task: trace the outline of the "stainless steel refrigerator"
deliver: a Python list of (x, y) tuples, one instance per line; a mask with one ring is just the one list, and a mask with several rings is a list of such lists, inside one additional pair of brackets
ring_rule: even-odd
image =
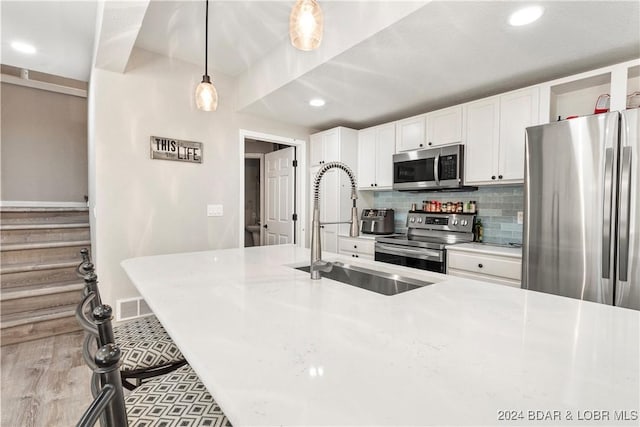
[(583, 117), (527, 128), (525, 148), (525, 216), (523, 239), (523, 263), (522, 288), (628, 308), (640, 310), (640, 108)]

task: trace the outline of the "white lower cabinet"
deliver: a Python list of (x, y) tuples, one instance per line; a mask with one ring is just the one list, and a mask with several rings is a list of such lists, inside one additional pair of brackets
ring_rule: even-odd
[(476, 246), (483, 246), (482, 251), (476, 250), (471, 251), (463, 249), (459, 250), (451, 246), (447, 247), (447, 274), (454, 276), (473, 279), (516, 287), (521, 287), (521, 257), (516, 254), (521, 250), (508, 248), (497, 248), (493, 252), (490, 245), (485, 245), (469, 244)]
[(361, 237), (356, 237), (338, 236), (338, 253), (356, 258), (360, 258), (374, 260), (375, 246), (375, 242), (373, 239)]

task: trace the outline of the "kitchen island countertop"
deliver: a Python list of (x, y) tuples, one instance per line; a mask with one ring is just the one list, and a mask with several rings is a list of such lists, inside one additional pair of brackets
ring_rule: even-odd
[[(640, 401), (640, 312), (365, 260), (354, 263), (352, 258), (326, 253), (325, 257), (437, 283), (393, 296), (385, 296), (326, 279), (311, 281), (308, 274), (291, 267), (309, 263), (309, 250), (286, 245), (144, 257), (122, 261), (125, 271), (235, 426), (276, 425), (545, 425), (585, 425), (576, 418), (597, 410), (611, 414), (605, 425), (636, 425)], [(615, 411), (635, 411), (636, 420), (614, 421)], [(558, 418), (539, 421), (535, 411), (559, 411), (546, 414)]]

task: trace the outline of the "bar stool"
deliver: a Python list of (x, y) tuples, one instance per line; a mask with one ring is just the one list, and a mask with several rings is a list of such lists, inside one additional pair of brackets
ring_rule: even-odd
[[(112, 342), (114, 332), (111, 324), (112, 308), (106, 305), (99, 305), (92, 312), (93, 322), (85, 314), (85, 309), (96, 297), (95, 293), (91, 292), (82, 299), (76, 313), (82, 313), (77, 320), (88, 333), (83, 345), (83, 355), (87, 364), (93, 369), (92, 388), (94, 400), (82, 416), (76, 427), (92, 427), (100, 418), (102, 427), (151, 426), (175, 427), (186, 426), (230, 427), (231, 424), (211, 395), (189, 365), (184, 365), (170, 374), (147, 381), (132, 391), (125, 398), (119, 371), (119, 366), (122, 353), (118, 346)], [(95, 355), (91, 355), (91, 347), (95, 341), (90, 338), (96, 338), (100, 346)]]
[[(114, 339), (120, 350), (120, 373), (124, 388), (132, 390), (139, 386), (143, 380), (171, 372), (186, 364), (184, 357), (155, 315), (150, 315), (121, 324), (113, 327)], [(94, 266), (90, 259), (87, 248), (81, 250), (82, 261), (76, 269), (78, 276), (82, 275), (85, 282), (84, 295), (95, 294), (89, 304), (91, 311), (102, 304), (98, 287), (98, 282)]]

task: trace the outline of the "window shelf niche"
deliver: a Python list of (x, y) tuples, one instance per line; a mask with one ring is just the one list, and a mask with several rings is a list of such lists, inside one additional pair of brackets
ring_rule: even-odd
[[(640, 97), (640, 65), (635, 65), (637, 66), (632, 66), (627, 69), (627, 92), (626, 90), (627, 97), (636, 93), (633, 101), (635, 106), (636, 107), (632, 106), (633, 109), (638, 107), (638, 97)], [(629, 98), (627, 98), (627, 108), (629, 108)]]
[(570, 116), (581, 116), (594, 114), (594, 111), (597, 100), (600, 95), (611, 93), (611, 73), (607, 72), (602, 74), (595, 75), (551, 86), (550, 91), (550, 114), (549, 118), (550, 122), (557, 121), (559, 117), (563, 120)]

